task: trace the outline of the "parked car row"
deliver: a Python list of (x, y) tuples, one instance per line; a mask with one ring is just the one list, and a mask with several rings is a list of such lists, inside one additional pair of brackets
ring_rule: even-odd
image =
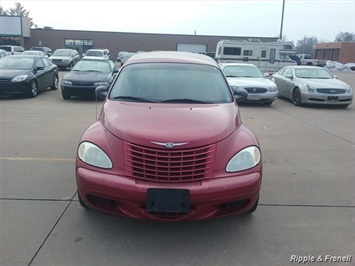
[[(338, 80), (326, 70), (320, 67), (298, 66), (285, 67), (272, 76), (263, 75), (253, 64), (219, 63), (207, 56), (184, 52), (151, 52), (131, 56), (119, 70), (114, 63), (106, 58), (86, 56), (72, 66), (71, 71), (65, 74), (60, 84), (63, 99), (68, 99), (74, 96), (97, 96), (105, 100), (99, 119), (84, 132), (78, 145), (76, 163), (76, 176), (78, 195), (81, 206), (113, 214), (137, 218), (164, 221), (195, 220), (254, 212), (257, 208), (262, 178), (262, 161), (259, 143), (255, 135), (242, 124), (236, 102), (261, 102), (269, 105), (279, 96), (290, 98), (295, 105), (308, 104), (328, 104), (346, 107), (352, 102), (352, 87)], [(22, 54), (7, 56), (0, 60), (0, 94), (23, 94), (34, 98), (39, 91), (49, 88), (55, 90), (59, 87), (58, 68), (47, 56)]]
[[(353, 96), (352, 88), (347, 84), (339, 80), (325, 69), (320, 67), (310, 66), (287, 66), (271, 76), (267, 73), (263, 74), (255, 65), (244, 63), (219, 63), (219, 66), (226, 77), (232, 89), (237, 88), (245, 89), (248, 93), (248, 97), (240, 102), (259, 102), (269, 106), (279, 97), (290, 99), (295, 105), (311, 104), (334, 105), (345, 108), (351, 104)], [(60, 69), (65, 69), (70, 68), (72, 71), (65, 76), (61, 84), (63, 98), (68, 100), (72, 96), (94, 95), (95, 88), (100, 85), (108, 85), (112, 82), (114, 74), (118, 72), (118, 70), (113, 62), (109, 60), (109, 51), (106, 49), (92, 49), (88, 50), (85, 56), (81, 59), (77, 51), (73, 49), (57, 49), (48, 59)], [(117, 61), (121, 63), (121, 67), (130, 57), (138, 53), (122, 52), (117, 56)], [(49, 56), (42, 51), (35, 50), (21, 51), (21, 55), (34, 55), (40, 57)], [(73, 67), (80, 61), (82, 63), (76, 68)], [(0, 50), (0, 55), (5, 53)]]

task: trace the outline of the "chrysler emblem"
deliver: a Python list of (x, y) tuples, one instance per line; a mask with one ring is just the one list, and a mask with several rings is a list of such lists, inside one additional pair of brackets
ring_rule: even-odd
[(180, 146), (188, 144), (190, 142), (177, 143), (169, 142), (163, 143), (165, 142), (159, 142), (151, 141), (151, 143), (162, 146), (165, 146), (167, 148), (172, 148), (176, 146)]
[(335, 92), (336, 94), (336, 90), (332, 89), (331, 91), (330, 89), (330, 93), (334, 94)]

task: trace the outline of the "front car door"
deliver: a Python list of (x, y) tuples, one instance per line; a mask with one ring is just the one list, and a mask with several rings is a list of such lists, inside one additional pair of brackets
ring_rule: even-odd
[(50, 86), (51, 84), (51, 78), (52, 74), (51, 71), (49, 71), (42, 59), (43, 58), (37, 58), (36, 61), (35, 66), (36, 70), (36, 77), (38, 81), (38, 89), (41, 90), (42, 90)]

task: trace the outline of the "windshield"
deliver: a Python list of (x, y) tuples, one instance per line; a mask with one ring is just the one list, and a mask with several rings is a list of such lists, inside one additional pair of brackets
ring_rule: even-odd
[(0, 60), (0, 69), (31, 69), (33, 65), (34, 61), (34, 58), (19, 57), (13, 56), (7, 56)]
[(101, 51), (88, 50), (85, 55), (87, 56), (91, 56), (102, 57), (104, 56), (103, 52)]
[(316, 67), (312, 68), (303, 68), (295, 69), (295, 73), (296, 77), (300, 78), (317, 79), (333, 79), (333, 76), (327, 71), (322, 68), (319, 68)]
[(102, 72), (107, 73), (111, 72), (111, 69), (109, 63), (105, 61), (86, 60), (81, 60), (73, 67), (72, 71), (78, 71), (83, 72), (87, 71), (96, 72)]
[(259, 78), (263, 78), (263, 76), (261, 72), (260, 72), (258, 68), (251, 66), (234, 65), (232, 66), (228, 66), (224, 67), (223, 71), (226, 77), (248, 77)]
[(122, 69), (109, 95), (109, 99), (114, 99), (126, 101), (184, 103), (222, 103), (231, 102), (233, 98), (230, 91), (227, 83), (219, 69), (211, 66), (191, 64), (173, 63), (143, 63), (141, 64), (132, 64)]
[(1, 46), (0, 49), (2, 49), (8, 52), (11, 52), (11, 47), (3, 46)]
[(70, 57), (71, 56), (71, 52), (70, 51), (58, 50), (54, 52), (53, 55), (54, 56)]

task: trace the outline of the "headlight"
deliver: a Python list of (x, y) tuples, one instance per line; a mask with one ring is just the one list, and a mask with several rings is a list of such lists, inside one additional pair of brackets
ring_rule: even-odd
[(346, 87), (346, 91), (347, 93), (351, 93), (352, 91), (352, 89), (347, 83)]
[(78, 156), (84, 163), (97, 167), (101, 168), (110, 169), (112, 168), (112, 163), (110, 159), (106, 153), (101, 149), (97, 146), (91, 143), (87, 142), (83, 142), (79, 145), (78, 152)]
[(26, 80), (28, 77), (28, 75), (20, 75), (22, 76), (17, 76), (12, 79), (12, 82), (20, 82)]
[(72, 82), (68, 80), (62, 80), (62, 84), (65, 85), (72, 85)]
[(96, 82), (95, 81), (94, 86), (99, 86), (103, 85), (104, 86), (109, 87), (110, 84), (108, 82), (100, 81), (101, 82)]
[(226, 171), (229, 172), (234, 172), (246, 170), (251, 168), (255, 166), (260, 162), (261, 158), (261, 153), (258, 147), (254, 146), (250, 146), (242, 150), (232, 157), (229, 161), (226, 167)]
[(307, 90), (307, 91), (311, 92), (315, 92), (315, 90), (311, 85), (307, 84), (304, 85)]
[(268, 91), (271, 92), (276, 92), (277, 90), (277, 86), (272, 86), (268, 88)]

